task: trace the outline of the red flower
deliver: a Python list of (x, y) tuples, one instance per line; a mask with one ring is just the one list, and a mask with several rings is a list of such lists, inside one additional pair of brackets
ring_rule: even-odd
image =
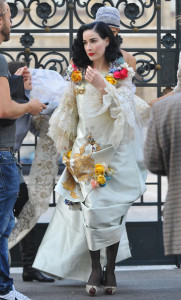
[(123, 68), (123, 69), (119, 71), (115, 71), (113, 74), (114, 78), (119, 79), (124, 79), (128, 77), (128, 70), (125, 68)]
[(72, 64), (72, 68), (75, 70), (77, 70), (77, 66), (74, 64)]

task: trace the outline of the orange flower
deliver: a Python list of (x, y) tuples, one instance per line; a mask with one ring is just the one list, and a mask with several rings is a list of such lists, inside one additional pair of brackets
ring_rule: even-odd
[(75, 71), (77, 70), (73, 71), (72, 75), (71, 76), (72, 81), (77, 82), (81, 81), (82, 79), (82, 73), (79, 71)]
[(96, 164), (95, 167), (95, 174), (97, 175), (106, 173), (105, 172), (105, 167), (101, 164)]

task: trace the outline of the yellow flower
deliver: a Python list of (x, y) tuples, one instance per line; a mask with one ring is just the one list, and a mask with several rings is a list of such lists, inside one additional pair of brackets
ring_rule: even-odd
[(108, 75), (108, 77), (107, 75), (105, 79), (110, 83), (113, 85), (117, 83), (117, 81), (112, 75)]
[(106, 179), (104, 175), (99, 175), (97, 178), (97, 182), (102, 185), (104, 185), (106, 183)]
[(105, 167), (101, 164), (96, 164), (95, 167), (95, 174), (97, 175), (106, 173), (105, 172)]
[(82, 73), (79, 71), (73, 71), (72, 75), (71, 76), (72, 81), (77, 82), (81, 81), (82, 79)]
[(70, 159), (71, 155), (71, 151), (70, 149), (67, 153), (67, 158)]

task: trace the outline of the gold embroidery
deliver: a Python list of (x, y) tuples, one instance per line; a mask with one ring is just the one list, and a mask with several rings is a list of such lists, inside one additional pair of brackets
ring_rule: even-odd
[(93, 154), (85, 155), (84, 156), (86, 146), (89, 145), (89, 142), (86, 142), (80, 149), (80, 154), (76, 153), (74, 155), (74, 164), (73, 166), (74, 174), (78, 180), (79, 181), (86, 181), (91, 179), (94, 174), (94, 168), (95, 164), (94, 159), (90, 156)]
[(84, 155), (86, 146), (89, 145), (89, 142), (88, 142), (83, 145), (82, 145), (80, 149), (80, 153), (75, 153), (73, 156), (73, 165), (70, 165), (70, 161), (64, 153), (63, 158), (62, 160), (66, 165), (71, 175), (76, 177), (78, 181), (85, 181), (89, 180), (93, 177), (94, 173), (94, 169), (95, 163), (93, 158), (91, 157), (92, 153), (88, 155)]
[(100, 151), (102, 150), (100, 146), (97, 144), (95, 144), (95, 152)]
[(67, 172), (67, 178), (66, 182), (63, 182), (62, 184), (65, 189), (69, 191), (70, 191), (70, 196), (75, 199), (78, 199), (79, 198), (75, 192), (74, 191), (76, 187), (76, 183), (73, 177), (70, 172)]
[[(65, 165), (66, 163), (67, 168), (70, 173), (70, 174), (73, 178), (75, 176), (78, 181), (81, 182), (85, 182), (90, 180), (94, 177), (95, 173), (95, 162), (93, 158), (92, 157), (92, 153), (87, 155), (84, 154), (87, 146), (90, 145), (90, 141), (89, 141), (80, 147), (80, 153), (76, 153), (73, 155), (73, 159), (69, 160), (68, 156), (67, 158), (67, 153), (64, 154), (62, 160)], [(95, 148), (94, 151), (99, 151), (102, 149), (101, 148), (98, 144), (94, 144)], [(66, 187), (64, 186), (67, 190), (67, 184)], [(71, 188), (72, 190), (72, 185)], [(71, 165), (70, 163), (71, 161)]]
[(63, 155), (62, 162), (66, 165), (68, 170), (71, 174), (73, 177), (74, 175), (74, 173), (70, 165), (70, 161), (67, 156), (67, 153), (64, 153)]
[(84, 94), (85, 92), (85, 87), (84, 89), (80, 89), (76, 88), (74, 91), (74, 95)]
[(78, 180), (79, 181), (85, 181), (89, 180), (93, 177), (94, 173), (94, 169), (95, 163), (93, 158), (91, 158), (91, 154), (89, 155), (85, 155), (78, 157), (75, 158), (74, 162), (73, 171), (74, 169), (74, 174)]

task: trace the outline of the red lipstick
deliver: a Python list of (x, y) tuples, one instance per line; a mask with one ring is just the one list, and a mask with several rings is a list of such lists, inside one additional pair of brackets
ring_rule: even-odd
[(88, 53), (89, 56), (92, 56), (96, 53)]

